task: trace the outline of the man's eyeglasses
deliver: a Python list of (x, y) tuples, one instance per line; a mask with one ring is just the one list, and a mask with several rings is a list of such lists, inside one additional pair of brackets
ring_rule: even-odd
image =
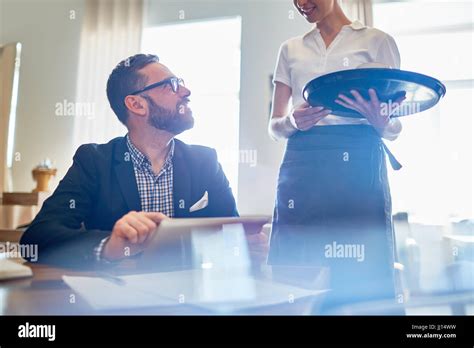
[(166, 79), (150, 85), (140, 90), (139, 90), (129, 94), (132, 95), (136, 95), (151, 89), (164, 85), (169, 84), (171, 87), (174, 93), (178, 93), (180, 85), (181, 86), (185, 86), (184, 81), (183, 79), (175, 77), (171, 77)]

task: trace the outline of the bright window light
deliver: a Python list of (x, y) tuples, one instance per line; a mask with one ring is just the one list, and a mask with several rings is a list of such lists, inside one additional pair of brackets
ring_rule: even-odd
[(387, 143), (404, 166), (400, 171), (390, 173), (391, 189), (394, 213), (401, 211), (408, 212), (412, 221), (434, 224), (445, 224), (449, 222), (473, 217), (473, 112), (474, 81), (473, 64), (473, 22), (472, 17), (473, 3), (469, 1), (425, 2), (402, 2), (380, 3), (374, 5), (374, 26), (392, 35), (398, 44), (401, 57), (401, 69), (427, 74), (441, 80), (447, 87), (447, 94), (436, 107), (419, 114), (401, 118), (403, 130), (397, 141)]
[(217, 150), (219, 160), (229, 181), (235, 197), (238, 191), (239, 133), (239, 114), (241, 21), (241, 17), (233, 17), (200, 21), (185, 21), (153, 27), (145, 28), (142, 37), (142, 52), (158, 55), (161, 62), (167, 66), (175, 74), (184, 79), (186, 85), (191, 91), (190, 104), (195, 120), (194, 128), (177, 137), (189, 144), (198, 144), (212, 147)]

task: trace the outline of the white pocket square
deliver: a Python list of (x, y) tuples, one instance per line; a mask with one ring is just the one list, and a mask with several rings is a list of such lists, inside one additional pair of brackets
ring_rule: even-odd
[(190, 207), (189, 212), (192, 212), (200, 210), (206, 208), (208, 205), (208, 193), (206, 190), (202, 198), (193, 205)]

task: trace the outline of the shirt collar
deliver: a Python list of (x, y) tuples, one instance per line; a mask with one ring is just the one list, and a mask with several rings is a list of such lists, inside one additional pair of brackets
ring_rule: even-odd
[[(150, 166), (151, 164), (146, 155), (141, 152), (131, 141), (128, 133), (126, 136), (127, 146), (130, 152), (131, 158), (133, 163), (139, 167), (142, 167), (146, 165)], [(167, 157), (163, 166), (163, 168), (167, 168), (168, 166), (172, 164), (172, 160), (174, 153), (175, 142), (173, 138), (170, 144), (170, 148)]]
[[(356, 20), (351, 23), (352, 24), (345, 25), (340, 29), (343, 30), (351, 29), (355, 31), (361, 30), (367, 28), (363, 23), (358, 20)], [(316, 25), (315, 27), (304, 35), (303, 38), (305, 38), (310, 35), (315, 33), (319, 33), (320, 31), (318, 27)]]
[(367, 28), (367, 26), (363, 24), (363, 23), (358, 20), (354, 20), (349, 26), (351, 28), (356, 31), (359, 30), (361, 30)]

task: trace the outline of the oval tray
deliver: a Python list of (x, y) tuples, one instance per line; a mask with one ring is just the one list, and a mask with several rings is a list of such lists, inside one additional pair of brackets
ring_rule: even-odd
[[(413, 72), (396, 69), (380, 68), (365, 68), (345, 70), (331, 73), (318, 77), (307, 83), (303, 90), (303, 98), (312, 106), (322, 106), (331, 110), (333, 115), (356, 118), (364, 118), (358, 113), (334, 102), (340, 92), (353, 99), (350, 90), (357, 90), (365, 100), (369, 100), (368, 89), (372, 88), (376, 90), (379, 100), (386, 103), (383, 107), (390, 113), (394, 112), (392, 117), (404, 116), (424, 111), (436, 105), (446, 92), (446, 87), (438, 80), (429, 76)], [(406, 98), (398, 109), (391, 104), (397, 99), (405, 94)]]

